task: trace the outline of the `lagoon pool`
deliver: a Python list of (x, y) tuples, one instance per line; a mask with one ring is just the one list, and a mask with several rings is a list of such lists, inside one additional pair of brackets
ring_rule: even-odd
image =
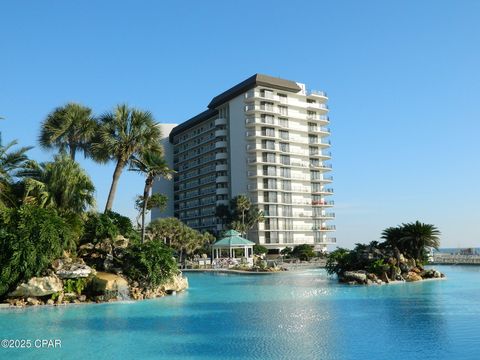
[(79, 305), (59, 307), (36, 307), (0, 310), (0, 339), (61, 339), (61, 348), (0, 349), (0, 359), (250, 359), (379, 359), (480, 359), (480, 267), (469, 266), (436, 266), (448, 275), (448, 280), (380, 286), (343, 286), (328, 278), (323, 270), (315, 270), (258, 276), (203, 273), (189, 273), (190, 289), (185, 293), (158, 299), (138, 302)]

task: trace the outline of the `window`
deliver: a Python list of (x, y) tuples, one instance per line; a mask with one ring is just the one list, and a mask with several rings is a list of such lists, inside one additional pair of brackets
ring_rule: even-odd
[(290, 193), (285, 193), (287, 192), (283, 193), (282, 194), (281, 202), (287, 204), (291, 204), (292, 202), (292, 194)]
[(284, 140), (288, 140), (289, 138), (289, 132), (285, 130), (279, 130), (279, 134), (280, 138)]
[(280, 143), (279, 145), (280, 151), (285, 152), (287, 152), (291, 151), (289, 149), (289, 144), (287, 143)]
[(267, 102), (261, 102), (261, 104), (260, 109), (266, 111), (272, 111), (273, 113), (273, 107), (274, 109), (273, 103)]
[(285, 104), (287, 103), (287, 95), (285, 94), (278, 94), (278, 96), (280, 103)]
[(274, 166), (264, 165), (263, 168), (263, 175), (268, 176), (276, 176), (276, 167)]
[(263, 181), (263, 188), (266, 189), (276, 189), (277, 187), (276, 179), (268, 178), (264, 178)]
[(265, 193), (264, 191), (264, 201), (267, 202), (277, 202), (277, 192), (266, 191)]
[(264, 153), (266, 152), (262, 153), (262, 158), (263, 162), (267, 162), (274, 163), (276, 162), (275, 153)]
[(266, 127), (262, 127), (261, 132), (262, 130), (262, 136), (266, 136), (275, 137), (275, 129), (273, 128)]
[(286, 178), (290, 178), (291, 176), (291, 170), (290, 168), (286, 168), (282, 167), (281, 169), (280, 167), (280, 176)]
[(286, 106), (279, 105), (278, 108), (279, 113), (282, 115), (287, 116), (288, 114), (288, 107)]
[(273, 91), (265, 89), (261, 89), (263, 90), (260, 90), (260, 93), (261, 97), (267, 98), (268, 99), (272, 99), (274, 98), (274, 94)]
[(288, 127), (288, 119), (284, 118), (279, 118), (278, 121), (279, 121), (279, 125), (283, 127)]
[(309, 149), (309, 155), (312, 156), (319, 155), (319, 151), (318, 147), (314, 147), (310, 146)]
[(317, 119), (317, 115), (315, 111), (307, 111), (307, 118), (310, 119)]
[(262, 140), (262, 149), (271, 150), (275, 150), (275, 141), (271, 140)]
[(263, 123), (270, 124), (274, 124), (274, 119), (273, 115), (269, 115), (263, 114), (261, 116), (261, 122)]
[(290, 156), (288, 155), (280, 155), (280, 160), (281, 164), (286, 165), (290, 165)]
[(291, 189), (291, 181), (289, 180), (282, 180), (282, 190), (290, 191)]
[(308, 123), (308, 128), (309, 132), (317, 132), (318, 130), (317, 124), (313, 123), (308, 122), (310, 123)]
[(318, 136), (316, 135), (309, 135), (309, 144), (317, 144), (318, 142)]

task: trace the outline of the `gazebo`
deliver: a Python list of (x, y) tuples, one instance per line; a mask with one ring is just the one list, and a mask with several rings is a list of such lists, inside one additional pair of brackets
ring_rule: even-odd
[(229, 258), (235, 259), (235, 249), (243, 249), (244, 256), (249, 264), (253, 265), (253, 246), (255, 243), (244, 238), (240, 236), (241, 234), (234, 230), (230, 230), (225, 233), (225, 237), (219, 240), (212, 245), (212, 258), (218, 259), (222, 257), (222, 250), (228, 249)]

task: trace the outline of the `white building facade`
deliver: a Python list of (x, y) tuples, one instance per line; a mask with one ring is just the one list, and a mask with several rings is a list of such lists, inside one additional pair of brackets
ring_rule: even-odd
[(336, 228), (329, 223), (334, 219), (331, 183), (333, 179), (331, 175), (328, 107), (326, 94), (322, 92), (307, 92), (304, 84), (260, 74), (256, 74), (212, 99), (207, 110), (171, 130), (169, 139), (173, 147), (173, 166), (176, 171), (173, 186), (173, 213), (165, 212), (169, 216), (173, 215), (197, 230), (219, 231), (221, 223), (215, 214), (217, 205), (228, 205), (230, 199), (243, 193), (265, 214), (265, 221), (249, 232), (249, 239), (270, 249), (279, 249), (304, 244), (313, 244), (318, 251), (325, 251), (328, 245), (337, 242), (330, 234)]

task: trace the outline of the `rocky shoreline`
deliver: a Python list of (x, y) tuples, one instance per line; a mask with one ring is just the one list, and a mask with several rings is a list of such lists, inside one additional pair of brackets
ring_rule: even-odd
[(350, 271), (346, 271), (341, 275), (339, 275), (339, 282), (351, 285), (379, 285), (393, 283), (413, 282), (436, 279), (444, 279), (446, 275), (434, 269), (429, 269), (427, 270), (420, 266), (409, 268), (406, 272), (397, 271), (393, 276), (388, 276), (387, 272), (384, 272), (379, 276), (374, 273), (368, 272), (364, 270)]
[(89, 303), (111, 302), (123, 300), (139, 300), (156, 298), (188, 289), (188, 279), (180, 272), (168, 281), (153, 289), (140, 286), (138, 282), (127, 279), (124, 274), (104, 271), (97, 271), (86, 264), (82, 258), (71, 258), (67, 253), (61, 258), (55, 260), (43, 276), (34, 277), (19, 285), (7, 295), (2, 305), (17, 307), (47, 305), (59, 305)]

